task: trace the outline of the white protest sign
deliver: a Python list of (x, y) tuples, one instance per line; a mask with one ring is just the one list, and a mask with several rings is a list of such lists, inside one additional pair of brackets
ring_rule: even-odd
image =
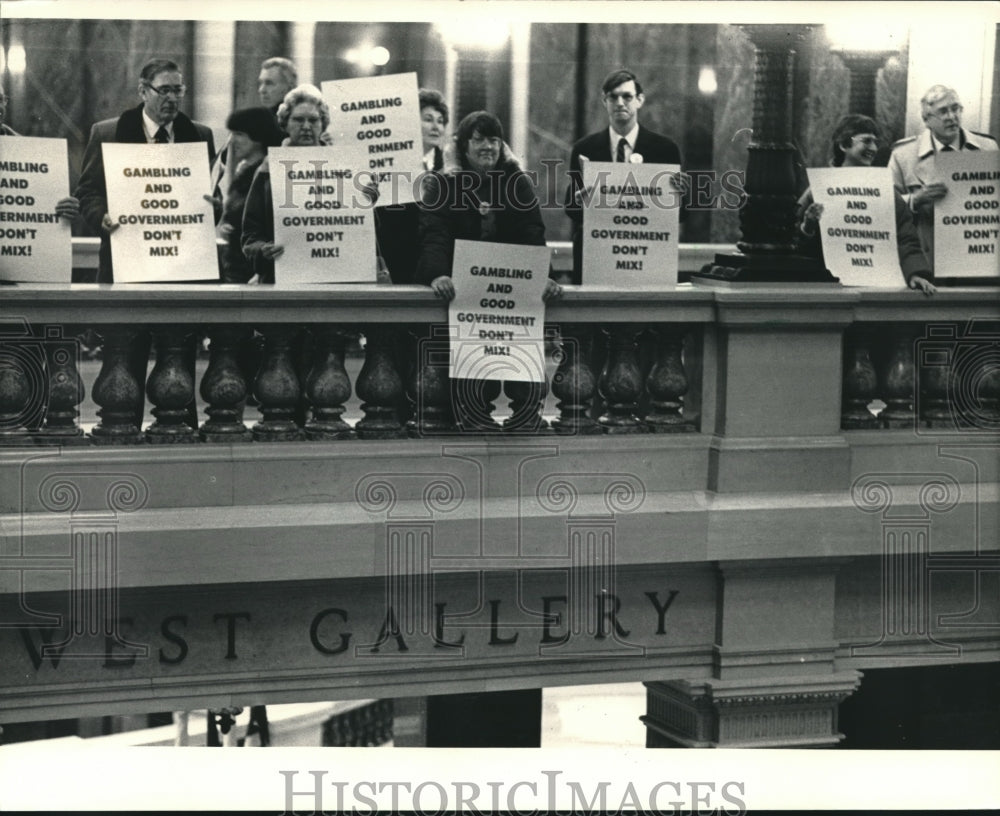
[(362, 189), (370, 180), (367, 174), (357, 175), (358, 149), (348, 150), (323, 145), (315, 147), (270, 148), (268, 157), (274, 219), (274, 242), (285, 249), (275, 260), (275, 279), (278, 284), (376, 282), (376, 257), (373, 207)]
[(212, 204), (203, 198), (210, 190), (208, 155), (206, 142), (165, 144), (138, 144), (106, 143), (102, 145), (109, 216), (118, 227), (110, 234), (115, 283), (166, 282), (218, 279), (218, 257)]
[(7, 136), (0, 138), (0, 280), (31, 282), (70, 282), (72, 265), (71, 222), (55, 215), (56, 202), (68, 195), (69, 187), (67, 142), (63, 139)]
[(417, 73), (402, 74), (329, 81), (322, 82), (322, 93), (330, 108), (331, 119), (329, 130), (338, 149), (351, 145), (361, 145), (364, 151), (363, 163), (356, 167), (355, 171), (368, 170), (373, 174), (379, 187), (379, 206), (414, 202), (419, 183), (418, 179), (424, 172)]
[(994, 151), (939, 152), (936, 159), (939, 173), (948, 190), (947, 195), (935, 203), (934, 246), (935, 275), (939, 277), (957, 276), (964, 277), (997, 277), (1000, 273), (1000, 262), (998, 253), (1000, 223), (1000, 152)]
[(528, 246), (456, 240), (453, 259), (452, 278), (456, 294), (449, 307), (450, 340), (450, 377), (464, 379), (545, 382), (544, 333), (544, 304), (542, 297), (549, 271), (550, 251), (548, 247)]
[(584, 222), (582, 284), (624, 287), (629, 289), (673, 287), (677, 284), (679, 215), (682, 198), (671, 177), (680, 171), (680, 165), (598, 162), (587, 161), (583, 165), (584, 195)]
[(898, 287), (904, 284), (904, 277), (900, 267), (897, 241), (895, 200), (891, 174), (888, 168), (809, 168), (807, 172), (814, 201), (824, 206), (819, 225), (824, 261), (830, 271), (843, 285), (858, 286)]

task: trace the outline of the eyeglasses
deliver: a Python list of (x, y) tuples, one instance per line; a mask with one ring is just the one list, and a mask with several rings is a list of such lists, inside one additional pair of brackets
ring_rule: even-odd
[(619, 100), (625, 103), (630, 103), (636, 98), (635, 95), (629, 92), (617, 93), (612, 92), (605, 94), (605, 99), (613, 102)]
[(871, 136), (856, 136), (852, 137), (852, 143), (859, 143), (867, 147), (878, 148), (880, 143), (878, 138)]
[(479, 145), (488, 144), (493, 147), (499, 147), (502, 140), (498, 137), (486, 137), (475, 135), (469, 138), (470, 144)]
[(935, 116), (939, 118), (943, 118), (949, 115), (958, 115), (962, 113), (964, 109), (962, 104), (955, 103), (949, 106), (944, 106), (934, 110), (930, 111), (929, 115)]
[(165, 98), (172, 94), (178, 98), (184, 98), (186, 91), (186, 86), (182, 85), (174, 86), (170, 85), (154, 86), (147, 83), (146, 87), (155, 93), (161, 98)]

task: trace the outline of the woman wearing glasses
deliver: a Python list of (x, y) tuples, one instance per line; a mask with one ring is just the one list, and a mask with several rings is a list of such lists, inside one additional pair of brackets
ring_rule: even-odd
[[(242, 250), (252, 269), (252, 276), (247, 283), (275, 283), (274, 260), (283, 253), (284, 247), (275, 243), (274, 238), (270, 169), (266, 157), (257, 170), (251, 184), (243, 214)], [(330, 121), (330, 111), (319, 90), (314, 85), (304, 84), (289, 91), (277, 112), (277, 125), (288, 135), (281, 146), (296, 147), (316, 147), (327, 143), (322, 139)], [(365, 193), (372, 201), (378, 196), (374, 189), (366, 189)]]
[[(872, 167), (879, 147), (878, 125), (869, 117), (858, 114), (848, 114), (840, 120), (832, 135), (832, 166), (837, 167)], [(908, 287), (931, 295), (937, 290), (931, 282), (933, 274), (923, 253), (910, 210), (897, 191), (895, 197), (896, 229), (899, 260)], [(799, 249), (804, 254), (823, 257), (818, 228), (824, 206), (813, 201), (811, 190), (806, 190), (799, 202)]]
[[(283, 253), (285, 247), (274, 243), (272, 196), (269, 164), (266, 157), (256, 171), (251, 184), (243, 214), (242, 231), (242, 248), (252, 273), (248, 283), (274, 283), (274, 260)], [(329, 107), (315, 86), (301, 85), (288, 92), (277, 113), (277, 125), (289, 135), (281, 145), (297, 147), (315, 147), (321, 144), (320, 135), (327, 129), (330, 119)]]

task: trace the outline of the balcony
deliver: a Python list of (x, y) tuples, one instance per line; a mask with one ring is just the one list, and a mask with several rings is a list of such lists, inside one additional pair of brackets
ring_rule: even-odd
[[(730, 682), (740, 700), (761, 684), (790, 699), (815, 680), (820, 696), (850, 693), (862, 668), (995, 659), (1000, 646), (993, 628), (998, 503), (996, 326), (1000, 307), (979, 290), (944, 289), (931, 299), (905, 290), (855, 290), (824, 284), (736, 288), (685, 284), (659, 293), (573, 287), (548, 308), (550, 392), (507, 384), (488, 393), (490, 422), (467, 423), (444, 376), (446, 307), (423, 288), (366, 285), (297, 287), (20, 285), (3, 290), (8, 332), (0, 380), (5, 427), (0, 455), (0, 524), (9, 547), (2, 597), (13, 598), (29, 581), (36, 611), (65, 594), (66, 571), (83, 557), (65, 541), (99, 540), (115, 557), (84, 573), (80, 590), (109, 586), (161, 660), (127, 662), (129, 637), (113, 642), (106, 663), (123, 682), (115, 706), (217, 707), (254, 699), (271, 703), (679, 677), (688, 682)], [(7, 720), (107, 709), (108, 668), (73, 663), (74, 687), (59, 686), (38, 637), (9, 669), (51, 674), (43, 695), (6, 676)], [(89, 394), (80, 393), (71, 337), (89, 328), (103, 341), (100, 374)], [(156, 359), (145, 384), (134, 381), (125, 362), (132, 336), (150, 330)], [(250, 387), (236, 359), (236, 346), (253, 329), (263, 340), (263, 364)], [(283, 653), (235, 677), (251, 616), (256, 639)], [(611, 588), (617, 611), (550, 588), (554, 573), (587, 579), (580, 598)], [(389, 611), (437, 597), (438, 617), (405, 628)], [(510, 620), (504, 609), (548, 609), (569, 603), (561, 624)], [(897, 557), (916, 567), (908, 575), (886, 602), (879, 579)], [(195, 335), (209, 337), (208, 359), (192, 380), (186, 360)], [(562, 625), (584, 651), (539, 660), (538, 647), (559, 649)], [(134, 425), (135, 407), (144, 390), (153, 420)], [(448, 663), (441, 646), (464, 643), (464, 663)], [(456, 606), (480, 617), (465, 624), (444, 621)], [(258, 396), (260, 418), (241, 404), (249, 386)], [(363, 361), (344, 358), (355, 337), (363, 338)], [(291, 616), (309, 636), (301, 646), (288, 634)], [(181, 617), (192, 652), (174, 646)], [(922, 582), (935, 573), (934, 617)], [(199, 428), (186, 424), (191, 400), (199, 400)], [(897, 545), (898, 522), (919, 545)], [(300, 337), (310, 337), (311, 357), (295, 351)], [(606, 637), (619, 624), (629, 643)], [(80, 424), (78, 409), (100, 421)], [(334, 632), (349, 616), (351, 634)]]

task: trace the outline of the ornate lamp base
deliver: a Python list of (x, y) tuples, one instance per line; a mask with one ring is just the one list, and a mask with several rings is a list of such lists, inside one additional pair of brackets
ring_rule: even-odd
[(711, 280), (733, 282), (760, 283), (785, 283), (798, 282), (821, 283), (838, 283), (839, 279), (833, 276), (819, 259), (796, 255), (751, 255), (733, 254), (717, 254), (713, 263), (707, 264), (699, 271), (690, 273), (692, 284)]

